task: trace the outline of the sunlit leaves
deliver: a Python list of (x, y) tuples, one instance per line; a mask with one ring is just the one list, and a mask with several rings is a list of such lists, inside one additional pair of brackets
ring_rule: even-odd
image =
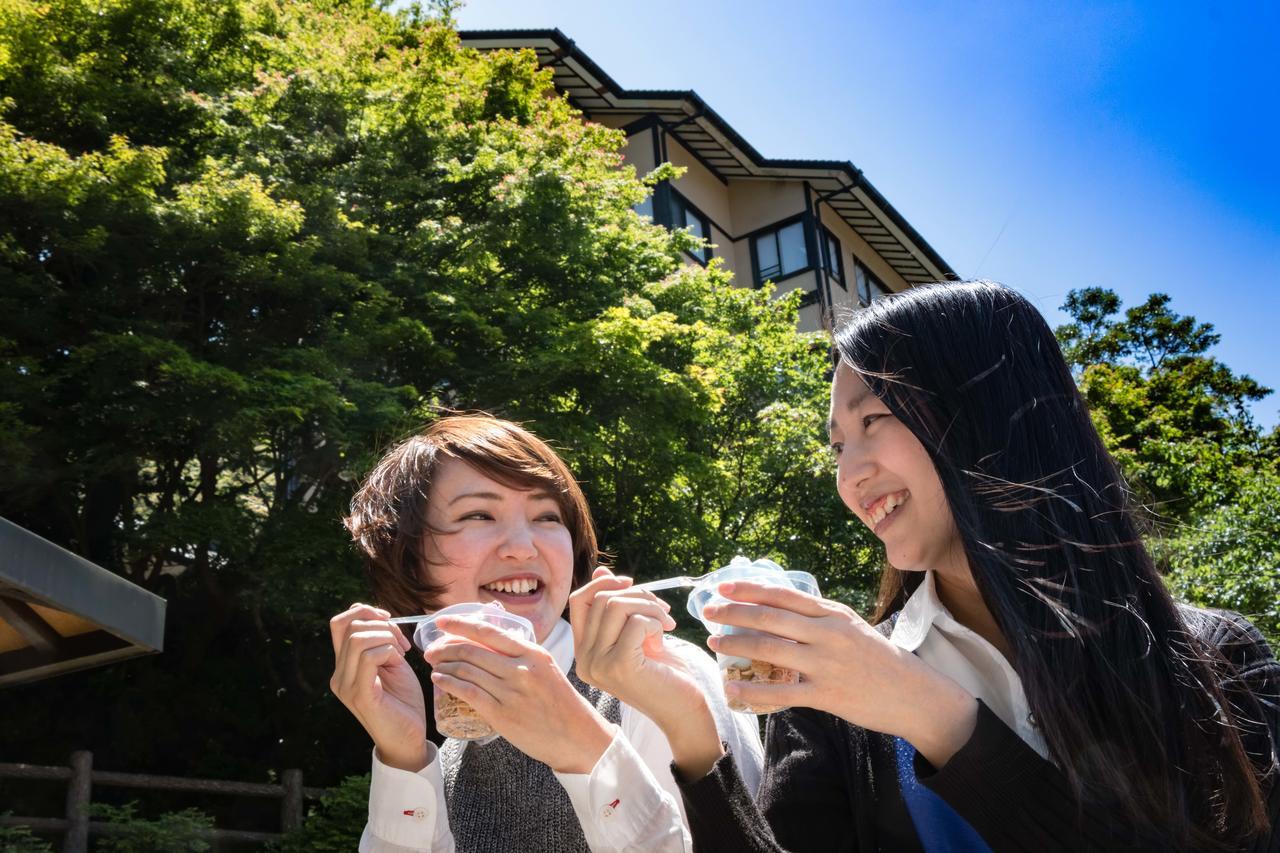
[(1173, 588), (1193, 602), (1238, 610), (1257, 621), (1275, 640), (1280, 638), (1276, 609), (1280, 596), (1280, 556), (1274, 547), (1280, 536), (1275, 508), (1280, 502), (1276, 430), (1266, 435), (1252, 419), (1247, 405), (1272, 393), (1247, 376), (1237, 374), (1208, 353), (1220, 338), (1211, 325), (1172, 311), (1169, 296), (1157, 293), (1119, 317), (1120, 301), (1112, 291), (1091, 288), (1070, 293), (1064, 308), (1074, 320), (1057, 331), (1101, 435), (1143, 505), (1153, 530), (1150, 543)]

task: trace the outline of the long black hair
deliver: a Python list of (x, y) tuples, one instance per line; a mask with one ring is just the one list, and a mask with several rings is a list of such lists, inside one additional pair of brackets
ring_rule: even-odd
[[(1136, 839), (1181, 849), (1238, 843), (1268, 826), (1259, 781), (1271, 753), (1255, 767), (1241, 740), (1239, 723), (1257, 711), (1226, 701), (1219, 684), (1228, 662), (1189, 630), (1144, 547), (1128, 490), (1093, 425), (1051, 330), (1035, 307), (1012, 289), (988, 281), (921, 286), (874, 303), (853, 316), (834, 336), (838, 355), (926, 448), (940, 477), (978, 589), (1011, 648), (1011, 660), (1054, 760), (1070, 780), (1080, 803), (1104, 803), (1129, 819)], [(922, 577), (886, 568), (876, 620), (899, 608)]]

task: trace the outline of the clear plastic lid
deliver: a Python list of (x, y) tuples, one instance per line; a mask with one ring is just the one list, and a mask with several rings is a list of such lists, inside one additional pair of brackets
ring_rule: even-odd
[(414, 643), (420, 649), (424, 650), (433, 642), (448, 633), (437, 626), (436, 621), (440, 616), (454, 616), (492, 625), (508, 633), (531, 642), (536, 642), (534, 627), (528, 619), (507, 611), (495, 602), (467, 602), (446, 607), (433, 613), (426, 619), (419, 623), (414, 632)]
[(728, 565), (700, 577), (688, 597), (687, 608), (691, 615), (708, 625), (701, 612), (706, 605), (727, 601), (717, 591), (720, 584), (725, 582), (744, 580), (772, 586), (787, 587), (818, 596), (819, 588), (816, 578), (808, 572), (785, 570), (775, 562), (767, 559), (750, 560), (742, 556), (736, 556)]

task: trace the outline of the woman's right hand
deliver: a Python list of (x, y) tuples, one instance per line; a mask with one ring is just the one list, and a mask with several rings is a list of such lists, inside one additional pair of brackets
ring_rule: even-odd
[(391, 617), (387, 611), (357, 603), (331, 619), (330, 627), (335, 656), (335, 669), (330, 681), (331, 690), (355, 716), (373, 740), (380, 760), (386, 765), (413, 772), (423, 769), (428, 762), (425, 699), (419, 679), (403, 656), (413, 647), (399, 628), (387, 621)]
[(834, 714), (860, 727), (903, 737), (937, 767), (943, 766), (968, 738), (976, 723), (977, 703), (959, 684), (893, 643), (845, 605), (787, 588), (742, 581), (721, 584), (719, 591), (728, 602), (707, 605), (703, 617), (722, 624), (751, 629), (755, 632), (712, 636), (707, 644), (721, 654), (767, 661), (803, 674), (798, 684), (768, 684), (739, 681), (726, 685), (726, 692), (749, 704), (808, 707)]

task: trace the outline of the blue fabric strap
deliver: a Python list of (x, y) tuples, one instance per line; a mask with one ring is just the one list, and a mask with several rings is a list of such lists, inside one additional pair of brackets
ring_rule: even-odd
[(895, 738), (898, 776), (902, 796), (924, 850), (928, 853), (990, 853), (990, 849), (974, 829), (945, 801), (918, 781), (914, 767), (915, 748), (901, 738)]

